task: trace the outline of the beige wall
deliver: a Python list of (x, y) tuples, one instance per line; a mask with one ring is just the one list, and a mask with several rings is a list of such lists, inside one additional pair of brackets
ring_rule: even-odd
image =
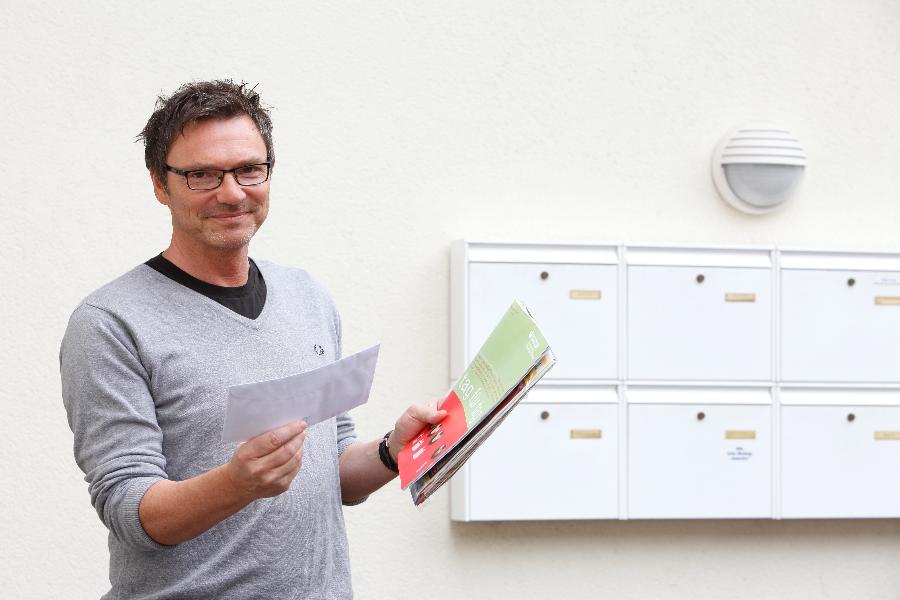
[[(448, 244), (456, 238), (803, 244), (831, 247), (896, 247), (900, 205), (900, 4), (891, 0), (634, 2), (483, 0), (477, 2), (197, 3), (2, 3), (0, 25), (0, 204), (3, 208), (0, 313), (0, 506), (0, 596), (12, 598), (96, 597), (106, 589), (106, 540), (75, 463), (59, 390), (57, 348), (69, 313), (86, 293), (161, 250), (167, 242), (167, 213), (154, 200), (142, 163), (142, 148), (132, 141), (153, 108), (153, 97), (187, 79), (227, 76), (254, 82), (274, 110), (278, 159), (270, 219), (252, 246), (253, 255), (306, 267), (329, 285), (342, 308), (348, 352), (381, 340), (382, 356), (371, 402), (355, 414), (364, 437), (380, 436), (406, 404), (443, 393), (448, 378)], [(429, 590), (429, 598), (550, 598), (565, 590), (569, 598), (889, 598), (900, 590), (900, 523), (894, 521), (738, 522), (734, 521), (451, 524), (446, 490), (419, 511), (394, 485), (347, 513), (356, 593), (361, 599), (411, 597), (401, 587)], [(724, 131), (753, 116), (772, 119), (792, 129), (809, 150), (810, 166), (802, 195), (782, 213), (756, 218), (741, 215), (716, 198), (709, 174), (710, 153)], [(444, 591), (429, 582), (439, 576), (447, 578)]]

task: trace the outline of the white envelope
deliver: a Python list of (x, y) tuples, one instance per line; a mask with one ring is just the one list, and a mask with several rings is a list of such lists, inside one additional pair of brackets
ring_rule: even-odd
[(304, 420), (310, 427), (367, 402), (371, 388), (380, 344), (314, 370), (278, 379), (233, 386), (228, 388), (227, 408), (222, 437), (224, 442), (244, 441), (294, 420)]

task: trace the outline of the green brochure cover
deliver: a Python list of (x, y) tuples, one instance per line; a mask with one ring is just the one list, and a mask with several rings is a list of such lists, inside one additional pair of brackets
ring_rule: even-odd
[(456, 382), (440, 406), (449, 413), (440, 423), (425, 428), (398, 454), (402, 488), (414, 484), (412, 493), (417, 505), (439, 487), (457, 470), (527, 392), (556, 362), (548, 342), (526, 307), (520, 301), (514, 301), (462, 375)]

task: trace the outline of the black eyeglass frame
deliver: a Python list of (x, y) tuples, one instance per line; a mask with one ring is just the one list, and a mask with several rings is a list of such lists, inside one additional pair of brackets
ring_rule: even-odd
[[(210, 191), (219, 188), (224, 180), (225, 174), (232, 173), (237, 184), (246, 187), (250, 187), (260, 185), (268, 180), (271, 174), (272, 166), (272, 161), (265, 162), (248, 164), (231, 169), (204, 169), (184, 170), (178, 169), (167, 164), (164, 165), (166, 170), (180, 176), (184, 176), (187, 187), (193, 191)], [(204, 188), (198, 189), (191, 187), (190, 181), (188, 175), (195, 172), (215, 172), (219, 173), (218, 181), (217, 185), (211, 188)], [(238, 170), (250, 167), (259, 166), (266, 165), (266, 178), (260, 182), (248, 184), (241, 183), (235, 173)]]

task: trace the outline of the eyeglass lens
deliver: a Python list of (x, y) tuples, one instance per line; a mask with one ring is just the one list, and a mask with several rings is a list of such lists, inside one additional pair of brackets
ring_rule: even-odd
[[(220, 170), (196, 170), (187, 172), (185, 176), (189, 188), (195, 190), (209, 190), (217, 188), (223, 181), (226, 171)], [(268, 165), (264, 164), (257, 164), (240, 167), (231, 171), (240, 185), (247, 186), (257, 185), (266, 181), (268, 177)]]

